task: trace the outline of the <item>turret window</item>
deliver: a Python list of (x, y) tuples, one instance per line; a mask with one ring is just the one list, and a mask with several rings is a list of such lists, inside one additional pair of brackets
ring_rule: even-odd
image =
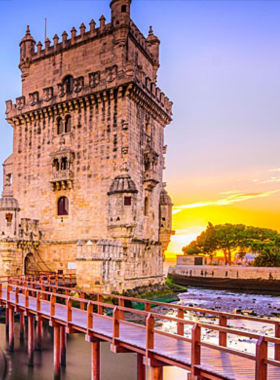
[(127, 9), (127, 6), (126, 5), (122, 5), (121, 7), (121, 11), (122, 13), (126, 13)]
[(65, 77), (63, 81), (64, 87), (65, 85), (65, 90), (66, 94), (71, 94), (73, 91), (73, 87), (74, 81), (72, 76), (70, 75), (69, 75)]
[(64, 132), (63, 128), (64, 130), (63, 125), (63, 121), (61, 117), (60, 116), (57, 120), (57, 133), (58, 135), (63, 133)]
[(11, 213), (9, 213), (5, 215), (6, 222), (8, 226), (10, 226), (12, 222), (13, 216)]
[(131, 206), (131, 197), (129, 196), (125, 196), (124, 199), (124, 206)]
[(58, 216), (65, 216), (69, 215), (69, 201), (67, 197), (60, 197), (58, 201)]
[(71, 116), (69, 115), (67, 115), (65, 119), (65, 133), (67, 133), (71, 132)]

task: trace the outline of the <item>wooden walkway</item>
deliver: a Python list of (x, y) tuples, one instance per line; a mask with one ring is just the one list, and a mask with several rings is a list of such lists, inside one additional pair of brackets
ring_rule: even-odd
[[(177, 309), (177, 318), (151, 312), (151, 304), (163, 304), (155, 302), (143, 301), (146, 310), (135, 310), (130, 307), (124, 307), (128, 303), (136, 299), (117, 296), (110, 296), (117, 299), (118, 305), (107, 304), (104, 299), (108, 295), (91, 293), (96, 296), (96, 301), (89, 301), (81, 290), (77, 290), (81, 297), (70, 297), (69, 292), (74, 289), (59, 285), (61, 281), (57, 277), (54, 281), (43, 278), (39, 281), (29, 280), (10, 280), (6, 285), (0, 286), (0, 302), (7, 307), (9, 317), (8, 321), (10, 334), (9, 341), (13, 347), (13, 312), (17, 311), (31, 318), (29, 336), (29, 354), (32, 365), (32, 340), (35, 336), (32, 332), (32, 317), (36, 317), (38, 321), (49, 320), (50, 325), (55, 328), (54, 354), (55, 378), (59, 378), (59, 368), (63, 359), (61, 351), (66, 350), (66, 345), (63, 346), (63, 332), (72, 333), (80, 332), (85, 334), (86, 340), (92, 343), (92, 380), (100, 379), (99, 364), (100, 358), (98, 344), (103, 341), (110, 341), (112, 351), (116, 353), (125, 352), (134, 352), (138, 354), (138, 380), (145, 379), (145, 365), (151, 366), (153, 380), (162, 380), (162, 367), (168, 365), (180, 367), (191, 372), (192, 379), (233, 379), (280, 380), (280, 320), (265, 319), (241, 316), (207, 310), (164, 304), (165, 307)], [(227, 327), (227, 321), (230, 317), (275, 325), (275, 337), (269, 337)], [(227, 334), (248, 338), (256, 343), (256, 354), (250, 354), (227, 347)], [(199, 323), (184, 319), (185, 310), (193, 310), (199, 313), (216, 314), (219, 318), (219, 325)], [(207, 343), (201, 339), (201, 329), (211, 329), (219, 332), (219, 344)], [(177, 324), (177, 333), (167, 332), (155, 327), (155, 321), (168, 321)], [(127, 312), (137, 314), (146, 320), (145, 325), (126, 321)], [(185, 337), (184, 329), (186, 325), (192, 325), (192, 338)], [(268, 358), (268, 344), (273, 344), (275, 348), (274, 358)], [(105, 310), (112, 309), (112, 316), (105, 315)]]

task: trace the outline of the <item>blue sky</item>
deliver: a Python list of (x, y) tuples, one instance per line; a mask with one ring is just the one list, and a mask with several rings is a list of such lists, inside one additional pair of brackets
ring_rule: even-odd
[[(252, 214), (252, 222), (261, 223), (262, 215), (265, 226), (270, 226), (268, 215), (274, 214), (271, 226), (277, 229), (276, 214), (280, 213), (279, 172), (275, 171), (280, 165), (280, 1), (243, 1), (133, 0), (131, 17), (145, 35), (152, 24), (155, 32), (161, 40), (161, 67), (159, 73), (159, 85), (174, 103), (174, 122), (165, 129), (168, 148), (165, 179), (176, 206), (215, 201), (224, 197), (221, 193), (252, 194), (269, 194), (263, 197), (240, 197), (240, 206), (228, 205), (228, 218), (225, 209), (217, 221), (229, 221), (233, 212), (240, 213), (240, 222), (245, 212)], [(12, 130), (5, 121), (5, 100), (14, 99), (20, 95), (19, 44), (28, 24), (36, 41), (44, 41), (44, 18), (48, 19), (48, 36), (51, 40), (56, 33), (60, 36), (65, 29), (69, 35), (73, 25), (77, 30), (83, 21), (87, 26), (92, 17), (97, 23), (102, 14), (110, 20), (109, 0), (0, 0), (1, 23), (0, 28), (0, 63), (1, 67), (0, 106), (0, 162), (12, 152)], [(197, 207), (197, 214), (192, 217), (184, 210), (185, 227), (175, 220), (175, 228), (192, 233), (203, 227), (207, 218), (205, 207)], [(217, 203), (215, 215), (219, 215), (222, 206)]]

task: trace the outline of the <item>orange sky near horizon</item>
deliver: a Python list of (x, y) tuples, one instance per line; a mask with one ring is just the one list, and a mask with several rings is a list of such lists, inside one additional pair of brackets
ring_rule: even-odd
[[(228, 178), (224, 177), (222, 181), (217, 180), (213, 177), (205, 178), (199, 178), (191, 181), (191, 184), (182, 187), (175, 183), (171, 182), (168, 189), (173, 199), (174, 204), (173, 211), (173, 229), (176, 233), (172, 238), (166, 254), (166, 258), (174, 257), (174, 254), (182, 253), (182, 247), (188, 244), (196, 238), (206, 227), (208, 223), (217, 224), (227, 223), (238, 224), (238, 223), (260, 227), (269, 228), (280, 231), (280, 168), (267, 168), (256, 173), (248, 174), (232, 180), (230, 176)], [(183, 203), (184, 198), (188, 201)], [(180, 188), (187, 189), (180, 191)]]

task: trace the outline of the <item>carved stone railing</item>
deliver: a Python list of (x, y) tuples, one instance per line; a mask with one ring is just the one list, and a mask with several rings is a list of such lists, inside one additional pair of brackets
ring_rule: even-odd
[(71, 169), (67, 169), (65, 170), (53, 171), (52, 173), (50, 183), (51, 181), (53, 191), (58, 190), (62, 190), (60, 189), (66, 190), (67, 188), (70, 189), (72, 188), (73, 178), (74, 178), (74, 174)]

